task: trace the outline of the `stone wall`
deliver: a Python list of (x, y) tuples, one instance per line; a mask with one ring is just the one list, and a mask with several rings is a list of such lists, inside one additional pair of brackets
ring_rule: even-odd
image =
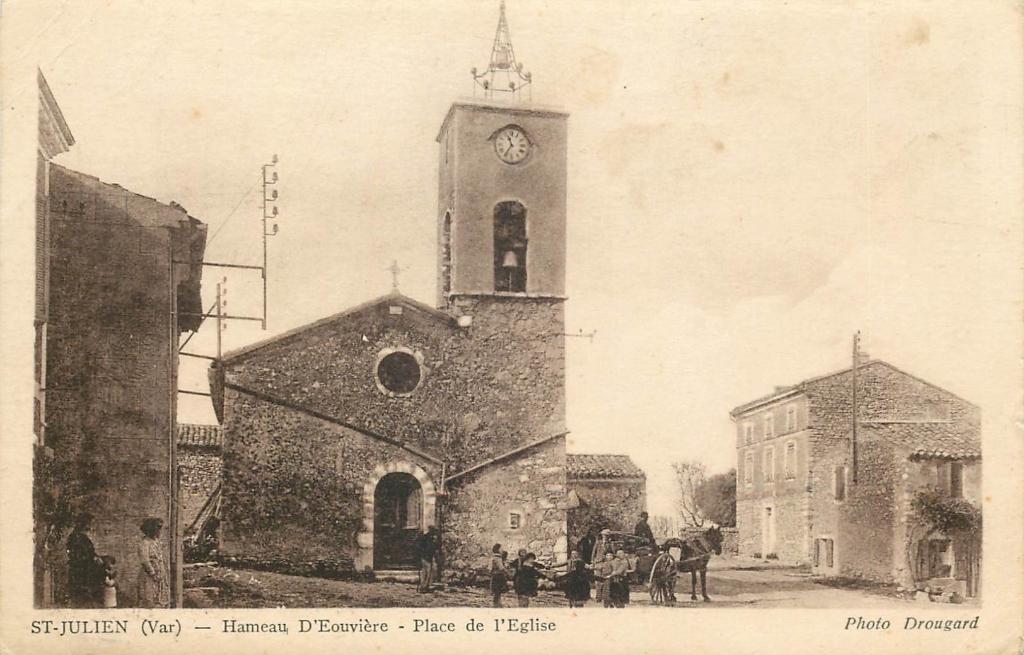
[[(551, 563), (565, 562), (567, 555), (566, 513), (565, 438), (558, 437), (453, 481), (449, 486), (447, 502), (444, 507), (443, 540), (447, 568), (455, 572), (486, 571), (493, 544), (498, 543), (514, 557), (519, 547), (534, 552), (540, 561)], [(510, 521), (511, 513), (519, 516), (519, 528), (514, 527)]]
[[(325, 570), (363, 570), (372, 566), (373, 530), (373, 490), (381, 474), (377, 467), (402, 465), (432, 488), (439, 486), (440, 466), (398, 446), (227, 387), (225, 394), (223, 485), (220, 549), (222, 556), (284, 570), (295, 569), (313, 562), (322, 564)], [(435, 522), (433, 498), (424, 491), (424, 527)]]
[[(224, 373), (224, 482), (222, 538), (224, 554), (240, 558), (318, 559), (341, 556), (351, 558), (360, 571), (373, 564), (366, 554), (372, 543), (372, 525), (364, 526), (363, 494), (367, 476), (373, 467), (398, 460), (416, 462), (438, 489), (441, 461), (449, 476), (539, 440), (565, 433), (563, 305), (561, 301), (523, 298), (460, 298), (459, 311), (473, 317), (470, 327), (458, 327), (452, 317), (395, 294), (281, 339), (264, 348), (227, 358)], [(556, 557), (556, 539), (565, 536), (564, 509), (551, 511), (547, 504), (560, 502), (564, 492), (564, 438), (557, 438), (539, 455), (498, 463), (464, 481), (461, 486), (475, 491), (453, 494), (451, 524), (442, 526), (447, 539), (461, 539), (448, 559), (471, 562), (483, 546), (489, 551), (494, 526), (481, 533), (474, 527), (461, 527), (460, 519), (473, 513), (473, 521), (490, 520), (496, 500), (527, 503), (532, 521), (521, 534), (548, 556)], [(421, 382), (409, 396), (386, 395), (378, 388), (374, 368), (380, 354), (390, 348), (404, 348), (421, 360)], [(295, 408), (312, 409), (345, 426), (312, 418)], [(415, 456), (386, 442), (399, 441), (425, 456)], [(541, 462), (545, 464), (521, 471), (521, 462)], [(501, 472), (508, 466), (516, 473), (509, 479)], [(490, 490), (490, 478), (500, 478), (497, 488)]]
[[(173, 350), (178, 331), (173, 321), (180, 285), (193, 273), (188, 266), (177, 266), (172, 280), (170, 259), (189, 260), (198, 236), (201, 254), (202, 230), (194, 227), (184, 212), (61, 167), (49, 165), (48, 291), (45, 334), (45, 447), (54, 454), (46, 469), (59, 498), (37, 497), (37, 521), (64, 511), (64, 521), (85, 510), (95, 516), (93, 539), (98, 552), (117, 558), (121, 584), (120, 605), (132, 605), (141, 520), (149, 516), (163, 519), (165, 560), (174, 564), (171, 478), (174, 470), (177, 357)], [(62, 543), (47, 564), (55, 574), (54, 599), (59, 603), (64, 592), (61, 580), (66, 574)]]
[(631, 533), (642, 512), (646, 510), (646, 480), (642, 478), (628, 478), (626, 479), (569, 479), (568, 484), (570, 491), (575, 491), (580, 503), (578, 507), (569, 510), (568, 519), (568, 530), (570, 544), (574, 545), (592, 528), (599, 530), (606, 528), (613, 530)]
[(737, 555), (740, 553), (739, 544), (739, 532), (737, 528), (721, 528), (722, 536), (722, 555)]
[(179, 446), (178, 452), (179, 488), (179, 503), (180, 519), (183, 531), (188, 529), (221, 481), (222, 467), (222, 458), (219, 448)]
[[(393, 297), (283, 339), (265, 348), (226, 361), (226, 380), (235, 384), (322, 411), (364, 429), (406, 442), (446, 461), (451, 474), (539, 439), (565, 431), (563, 306), (561, 302), (518, 298), (476, 298), (460, 301), (460, 311), (473, 317), (470, 328), (455, 327), (453, 319), (434, 310), (424, 311), (406, 299)], [(406, 397), (388, 397), (377, 388), (374, 371), (379, 354), (387, 348), (404, 347), (422, 357), (423, 377), (418, 389)]]
[[(819, 487), (814, 497), (811, 527), (812, 538), (826, 533), (835, 540), (835, 574), (845, 577), (860, 578), (883, 582), (891, 581), (893, 556), (895, 495), (898, 476), (898, 462), (892, 445), (880, 440), (869, 440), (865, 437), (859, 441), (857, 483), (853, 481), (849, 448), (844, 441), (839, 441), (815, 458), (815, 475), (820, 480), (827, 481), (828, 487)], [(837, 466), (847, 467), (846, 499), (836, 500), (831, 478)]]
[[(892, 445), (869, 440), (872, 421), (945, 421), (956, 426), (978, 426), (981, 416), (976, 406), (954, 395), (898, 370), (883, 362), (872, 362), (858, 369), (858, 416), (861, 426), (858, 443), (857, 484), (853, 483), (851, 437), (852, 428), (851, 375), (849, 371), (816, 381), (806, 389), (811, 405), (810, 417), (812, 460), (809, 485), (812, 495), (810, 519), (812, 540), (823, 533), (834, 537), (838, 574), (890, 582), (894, 576), (895, 507), (898, 463)], [(835, 466), (846, 465), (848, 472), (848, 501), (837, 503), (834, 496), (833, 481)]]

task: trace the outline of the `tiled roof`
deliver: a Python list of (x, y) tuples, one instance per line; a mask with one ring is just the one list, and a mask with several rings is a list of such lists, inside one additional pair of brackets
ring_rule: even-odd
[(566, 454), (566, 461), (567, 477), (571, 479), (626, 478), (638, 478), (645, 477), (645, 473), (626, 455), (596, 454)]
[(185, 446), (219, 448), (222, 446), (222, 428), (218, 425), (190, 424), (184, 424), (178, 423), (178, 435), (177, 442), (179, 446)]
[(959, 423), (934, 422), (906, 423), (866, 423), (863, 426), (864, 431), (909, 450), (912, 458), (968, 459), (981, 457), (981, 449), (980, 438), (976, 427)]

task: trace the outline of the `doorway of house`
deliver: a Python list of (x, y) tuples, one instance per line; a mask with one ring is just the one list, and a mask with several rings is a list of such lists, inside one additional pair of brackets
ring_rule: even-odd
[(413, 475), (405, 473), (390, 473), (381, 478), (376, 487), (374, 495), (374, 534), (373, 538), (374, 560), (374, 570), (415, 569), (417, 564), (416, 557), (413, 549), (414, 541), (422, 528), (423, 520), (423, 502), (421, 485)]
[(762, 518), (762, 552), (764, 557), (776, 553), (776, 541), (775, 514), (772, 506), (766, 506), (763, 511)]

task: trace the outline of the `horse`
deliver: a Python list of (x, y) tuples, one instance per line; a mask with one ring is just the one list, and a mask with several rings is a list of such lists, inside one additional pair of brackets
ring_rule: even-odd
[(712, 555), (720, 555), (722, 548), (722, 534), (720, 529), (716, 526), (683, 538), (669, 538), (662, 547), (677, 548), (681, 551), (677, 563), (677, 567), (680, 572), (691, 572), (691, 600), (697, 601), (696, 588), (697, 577), (699, 572), (703, 600), (708, 602), (712, 599), (707, 595), (706, 582), (707, 565)]

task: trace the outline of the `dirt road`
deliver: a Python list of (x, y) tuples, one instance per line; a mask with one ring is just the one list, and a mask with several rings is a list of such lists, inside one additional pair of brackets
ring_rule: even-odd
[[(414, 585), (388, 582), (362, 582), (320, 579), (241, 569), (207, 568), (187, 571), (187, 585), (215, 590), (205, 596), (205, 602), (218, 607), (489, 607), (492, 599), (486, 589), (452, 587), (427, 594), (418, 593)], [(726, 568), (720, 563), (708, 573), (708, 592), (713, 602), (691, 601), (689, 597), (690, 581), (688, 575), (681, 575), (677, 587), (678, 609), (695, 609), (719, 607), (777, 607), (834, 608), (900, 607), (910, 603), (894, 597), (884, 589), (829, 586), (800, 568), (749, 565)], [(543, 590), (531, 605), (539, 607), (567, 606), (563, 593)], [(631, 595), (631, 606), (650, 606), (650, 600), (646, 590), (637, 585)], [(515, 597), (511, 593), (504, 596), (505, 606), (515, 606)], [(191, 593), (192, 604), (200, 604), (200, 594)]]

